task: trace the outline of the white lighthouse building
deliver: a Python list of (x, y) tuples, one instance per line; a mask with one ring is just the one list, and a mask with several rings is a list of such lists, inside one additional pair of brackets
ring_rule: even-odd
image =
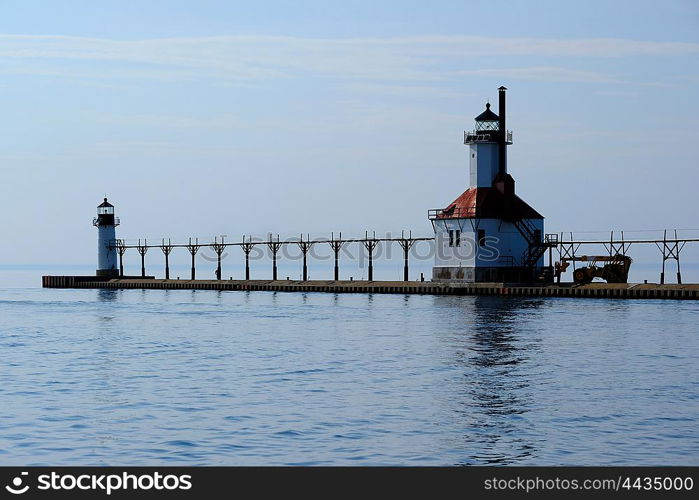
[(98, 230), (98, 267), (96, 271), (96, 276), (117, 277), (119, 273), (117, 262), (117, 253), (115, 227), (120, 223), (119, 218), (115, 217), (114, 212), (114, 206), (105, 199), (97, 208), (98, 210), (97, 217), (93, 218), (93, 224)]
[(515, 181), (507, 170), (507, 146), (512, 144), (512, 133), (506, 129), (505, 117), (506, 109), (506, 87), (499, 87), (499, 115), (495, 114), (488, 103), (484, 112), (475, 118), (475, 129), (464, 133), (464, 144), (469, 145), (469, 188), (443, 209), (430, 210), (428, 216), (434, 227), (436, 248), (432, 281), (499, 282), (530, 282), (540, 277), (544, 270), (543, 254), (547, 247), (542, 238), (545, 218), (515, 194)]

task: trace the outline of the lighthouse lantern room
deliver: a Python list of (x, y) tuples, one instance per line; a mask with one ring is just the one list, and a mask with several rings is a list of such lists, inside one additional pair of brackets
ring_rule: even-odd
[(114, 277), (118, 277), (116, 237), (115, 230), (116, 226), (120, 224), (119, 218), (114, 216), (114, 206), (108, 202), (106, 197), (103, 201), (97, 208), (97, 217), (93, 218), (93, 224), (98, 230), (98, 268), (96, 271), (96, 276)]
[(515, 182), (507, 169), (507, 146), (512, 145), (512, 133), (506, 129), (506, 87), (499, 87), (499, 115), (492, 111), (488, 102), (485, 111), (476, 117), (474, 130), (464, 132), (464, 144), (469, 146), (469, 188), (445, 208), (429, 210), (428, 216), (434, 227), (436, 248), (432, 279), (436, 281), (494, 282), (529, 282), (540, 278), (545, 272), (543, 255), (547, 247), (542, 237), (544, 229), (544, 217), (515, 194)]

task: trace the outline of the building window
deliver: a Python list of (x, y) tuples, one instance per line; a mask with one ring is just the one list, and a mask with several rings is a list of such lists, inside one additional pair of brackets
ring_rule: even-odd
[(460, 244), (461, 230), (449, 230), (449, 246), (452, 247), (456, 247), (460, 246)]
[(478, 232), (478, 242), (479, 246), (484, 246), (485, 244), (486, 233), (484, 229), (479, 229)]

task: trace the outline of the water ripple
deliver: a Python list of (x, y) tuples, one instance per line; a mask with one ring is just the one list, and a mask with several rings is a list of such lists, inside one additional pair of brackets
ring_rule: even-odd
[(683, 302), (373, 295), (127, 291), (0, 289), (0, 343), (7, 355), (0, 368), (4, 412), (0, 412), (0, 464), (103, 465), (124, 464), (223, 465), (556, 465), (699, 464), (699, 358), (696, 305)]

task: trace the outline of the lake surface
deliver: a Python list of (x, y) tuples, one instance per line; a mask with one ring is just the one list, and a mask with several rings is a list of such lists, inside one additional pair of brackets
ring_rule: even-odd
[(458, 464), (699, 465), (699, 303), (647, 300), (605, 300), (288, 293), (265, 292), (45, 290), (38, 288), (0, 288), (0, 378), (0, 465), (278, 465), (447, 465)]

